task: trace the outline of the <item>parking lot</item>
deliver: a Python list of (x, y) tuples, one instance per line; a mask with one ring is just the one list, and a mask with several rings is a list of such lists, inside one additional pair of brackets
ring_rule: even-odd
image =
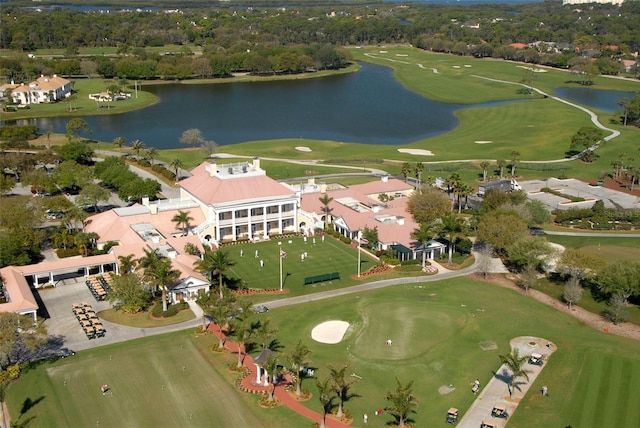
[[(529, 198), (539, 200), (545, 204), (550, 211), (559, 209), (564, 210), (575, 207), (580, 208), (588, 208), (592, 207), (596, 200), (602, 200), (607, 208), (622, 208), (627, 209), (640, 208), (640, 198), (626, 193), (598, 186), (592, 186), (587, 183), (574, 179), (563, 179), (550, 178), (545, 180), (534, 180), (519, 182), (523, 189), (527, 194)], [(558, 191), (569, 196), (581, 197), (588, 200), (576, 203), (566, 203), (570, 200), (553, 194), (540, 192), (545, 186)]]
[(193, 320), (188, 322), (165, 327), (147, 328), (135, 328), (111, 323), (102, 319), (100, 319), (106, 331), (105, 337), (89, 340), (72, 311), (72, 303), (88, 302), (98, 315), (100, 311), (110, 308), (109, 302), (96, 300), (85, 284), (85, 279), (81, 278), (62, 280), (57, 287), (42, 290), (38, 290), (38, 294), (46, 310), (48, 317), (45, 321), (45, 325), (49, 334), (53, 336), (61, 336), (64, 341), (62, 347), (77, 351), (103, 345), (115, 343), (151, 335), (174, 331), (196, 326), (202, 323), (201, 318), (197, 317)]

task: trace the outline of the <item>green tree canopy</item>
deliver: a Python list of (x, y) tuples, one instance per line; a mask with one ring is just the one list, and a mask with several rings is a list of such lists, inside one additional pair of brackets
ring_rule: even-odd
[(428, 186), (423, 186), (420, 191), (416, 191), (410, 196), (407, 207), (413, 218), (416, 223), (431, 223), (437, 219), (441, 218), (450, 213), (452, 209), (452, 203), (445, 193), (434, 187)]

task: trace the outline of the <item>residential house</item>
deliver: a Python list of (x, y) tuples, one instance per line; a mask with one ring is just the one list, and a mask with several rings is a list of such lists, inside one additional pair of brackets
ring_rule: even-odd
[(7, 89), (11, 89), (11, 97), (14, 102), (22, 105), (37, 104), (59, 101), (69, 96), (72, 90), (70, 81), (56, 75), (48, 76), (41, 75), (39, 78), (27, 85), (23, 84), (17, 85), (13, 83), (0, 87), (3, 92)]

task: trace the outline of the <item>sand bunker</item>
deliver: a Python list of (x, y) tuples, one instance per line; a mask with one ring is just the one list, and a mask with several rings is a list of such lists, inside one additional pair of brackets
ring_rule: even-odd
[(488, 144), (493, 142), (494, 141), (486, 140), (476, 140), (475, 143), (478, 144)]
[(310, 152), (312, 151), (309, 147), (303, 146), (296, 146), (295, 149), (302, 152)]
[(483, 351), (492, 350), (494, 350), (498, 348), (496, 342), (492, 341), (483, 341), (485, 342), (480, 342), (480, 346)]
[(434, 156), (433, 152), (429, 150), (419, 149), (408, 149), (402, 148), (397, 150), (399, 151), (397, 152), (404, 153), (415, 155), (430, 156)]
[(319, 324), (311, 330), (311, 335), (312, 339), (318, 342), (328, 344), (337, 344), (342, 340), (349, 326), (349, 322), (333, 320)]
[(438, 391), (440, 395), (446, 395), (454, 391), (455, 389), (456, 388), (451, 385), (444, 385), (440, 387), (439, 387)]

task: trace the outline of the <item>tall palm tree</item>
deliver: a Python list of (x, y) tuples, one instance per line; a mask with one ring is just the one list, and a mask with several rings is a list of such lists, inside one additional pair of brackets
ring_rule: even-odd
[(464, 229), (464, 220), (453, 213), (441, 218), (442, 222), (440, 225), (440, 233), (445, 236), (448, 241), (448, 262), (452, 264), (452, 257), (454, 242), (455, 240)]
[(496, 162), (497, 166), (499, 169), (499, 178), (502, 179), (503, 177), (504, 167), (505, 167), (507, 162), (506, 161), (502, 159), (498, 159)]
[(150, 158), (151, 162), (150, 162), (152, 166), (154, 164), (154, 160), (158, 153), (158, 149), (154, 147), (150, 147), (146, 149), (146, 153), (149, 158)]
[(113, 140), (112, 144), (118, 148), (118, 151), (121, 151), (122, 147), (126, 144), (126, 140), (122, 137), (117, 137)]
[(141, 156), (140, 155), (140, 151), (141, 151), (146, 148), (145, 143), (137, 139), (131, 142), (131, 150), (135, 152), (137, 157)]
[[(462, 206), (467, 204), (468, 196), (474, 193), (475, 189), (465, 182), (460, 182), (456, 189), (458, 209), (458, 214), (462, 213), (461, 212)], [(465, 197), (465, 204), (461, 204), (461, 198)]]
[(181, 167), (182, 169), (183, 164), (180, 158), (175, 158), (170, 162), (170, 166), (174, 169), (176, 182), (177, 180), (178, 182), (180, 177), (179, 175), (179, 171)]
[(171, 220), (174, 223), (176, 223), (176, 227), (179, 228), (184, 225), (184, 233), (186, 234), (188, 233), (190, 221), (192, 221), (193, 217), (189, 216), (190, 212), (187, 212), (179, 210), (177, 214), (175, 214)]
[(176, 282), (180, 276), (180, 271), (172, 269), (171, 259), (161, 256), (160, 260), (153, 265), (145, 269), (145, 276), (153, 280), (156, 286), (160, 288), (162, 292), (162, 300), (163, 312), (167, 311), (167, 289), (169, 285)]
[(408, 162), (404, 162), (402, 166), (402, 175), (403, 173), (405, 183), (407, 183), (408, 176), (411, 172), (412, 169), (410, 163)]
[(302, 366), (310, 363), (309, 357), (312, 351), (299, 339), (299, 340), (294, 348), (288, 356), (288, 359), (296, 371), (296, 376), (295, 380), (296, 386), (296, 396), (301, 396), (301, 379), (300, 375)]
[(331, 223), (331, 216), (332, 208), (329, 207), (329, 204), (334, 200), (326, 193), (321, 197), (319, 199), (323, 206), (322, 207), (323, 214), (324, 212), (326, 225), (332, 224)]
[[(229, 316), (232, 311), (228, 301), (224, 299), (218, 299), (214, 305), (208, 312), (220, 329), (221, 330), (229, 330)], [(223, 333), (219, 336), (219, 342), (218, 347), (223, 349), (226, 337)]]
[(418, 404), (418, 400), (413, 394), (413, 380), (404, 385), (396, 378), (397, 386), (394, 392), (387, 392), (386, 399), (388, 401), (392, 404), (384, 409), (395, 417), (398, 423), (398, 428), (404, 428), (406, 419), (410, 413), (415, 413), (415, 409)]
[(348, 366), (345, 364), (339, 368), (335, 368), (331, 366), (328, 366), (330, 373), (331, 385), (338, 399), (338, 409), (336, 415), (337, 418), (343, 418), (343, 408), (346, 401), (353, 396), (349, 394), (350, 386), (356, 381), (352, 379), (347, 379), (345, 373)]
[(415, 168), (415, 173), (416, 177), (418, 180), (418, 188), (422, 187), (421, 186), (421, 177), (424, 170), (424, 166), (422, 162), (417, 162)]
[(487, 178), (487, 172), (491, 165), (491, 162), (490, 162), (486, 160), (480, 162), (479, 165), (483, 172), (483, 182), (485, 182)]
[(460, 185), (461, 181), (460, 175), (457, 173), (452, 173), (446, 180), (448, 193), (451, 197), (452, 192), (455, 195), (457, 189)]
[(421, 243), (423, 247), (422, 256), (422, 269), (424, 270), (426, 266), (426, 245), (429, 240), (432, 239), (436, 232), (436, 226), (432, 223), (420, 223), (418, 228), (414, 229), (411, 233), (411, 238)]
[(332, 404), (334, 396), (330, 378), (326, 378), (324, 381), (316, 380), (316, 384), (318, 391), (318, 398), (321, 404), (322, 408), (322, 418), (320, 422), (320, 428), (325, 428), (326, 415), (331, 412)]
[(233, 331), (238, 347), (238, 355), (237, 366), (238, 368), (242, 367), (243, 362), (245, 353), (246, 346), (253, 332), (252, 326), (248, 321), (245, 316), (239, 316), (233, 320), (232, 327)]
[(516, 384), (516, 379), (519, 377), (524, 377), (528, 382), (529, 378), (528, 374), (532, 371), (524, 369), (524, 363), (528, 360), (528, 356), (525, 355), (521, 356), (518, 349), (514, 348), (509, 354), (503, 355), (499, 355), (499, 358), (502, 364), (506, 365), (508, 369), (511, 373), (511, 377), (509, 387), (510, 397), (512, 396), (513, 390)]
[(279, 358), (277, 353), (272, 353), (267, 356), (267, 360), (264, 368), (267, 374), (271, 374), (272, 383), (273, 387), (269, 391), (267, 401), (274, 401), (273, 393), (275, 389), (276, 383), (275, 381), (279, 373), (278, 373)]
[(515, 150), (511, 152), (511, 176), (514, 177), (515, 175), (515, 171), (516, 167), (520, 162), (520, 154), (519, 152)]
[(133, 254), (125, 255), (118, 256), (119, 266), (118, 265), (120, 275), (127, 275), (131, 273), (135, 269), (136, 261)]
[[(151, 251), (144, 249), (145, 255), (138, 260), (138, 267), (143, 270), (143, 275), (145, 280), (147, 281), (150, 279), (144, 273), (146, 269), (150, 269), (154, 266), (160, 261), (162, 257), (157, 249), (151, 250)], [(155, 288), (151, 286), (151, 292), (155, 297)]]
[(270, 319), (266, 319), (260, 322), (258, 328), (256, 329), (256, 333), (262, 343), (262, 348), (267, 349), (269, 344), (269, 340), (273, 338), (277, 334), (278, 330), (277, 328), (270, 328)]
[(210, 278), (212, 281), (213, 275), (217, 274), (219, 282), (219, 298), (223, 299), (223, 275), (225, 271), (235, 265), (234, 261), (230, 259), (229, 253), (219, 249), (216, 251), (206, 251), (201, 260), (199, 260), (194, 263), (194, 267)]

